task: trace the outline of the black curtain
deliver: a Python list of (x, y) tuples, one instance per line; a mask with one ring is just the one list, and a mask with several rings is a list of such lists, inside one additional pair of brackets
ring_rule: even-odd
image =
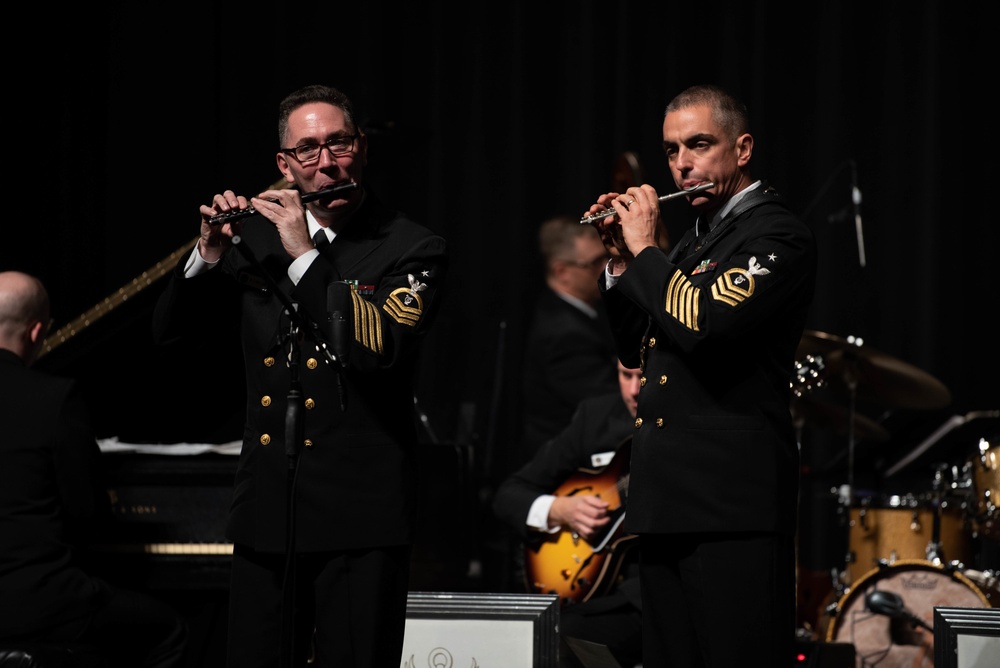
[[(432, 440), (468, 444), (486, 487), (513, 465), (506, 456), (518, 423), (517, 380), (526, 313), (542, 279), (536, 249), (536, 227), (554, 213), (578, 214), (611, 186), (612, 168), (623, 151), (635, 151), (647, 181), (664, 193), (674, 189), (660, 147), (660, 124), (666, 100), (690, 84), (714, 81), (743, 96), (752, 111), (756, 173), (779, 189), (815, 230), (821, 248), (819, 288), (808, 327), (837, 337), (862, 336), (866, 346), (940, 379), (952, 394), (949, 406), (915, 410), (872, 402), (864, 414), (887, 428), (889, 440), (857, 445), (865, 470), (881, 471), (911, 451), (951, 415), (999, 407), (994, 254), (998, 244), (986, 160), (993, 142), (988, 81), (995, 76), (984, 2), (795, 3), (747, 2), (729, 8), (668, 2), (386, 3), (310, 5), (299, 14), (220, 1), (151, 7), (119, 2), (84, 10), (26, 8), (34, 19), (19, 23), (29, 40), (7, 40), (7, 125), (16, 142), (8, 168), (6, 229), (0, 265), (40, 275), (51, 291), (57, 329), (103, 302), (114, 306), (40, 363), (88, 382), (102, 435), (153, 441), (239, 437), (242, 377), (237, 340), (213, 333), (184, 353), (151, 349), (147, 325), (160, 262), (195, 238), (199, 206), (224, 188), (255, 195), (280, 177), (274, 162), (277, 101), (299, 85), (325, 81), (352, 95), (371, 142), (368, 179), (386, 199), (448, 238), (453, 262), (444, 308), (426, 347), (417, 396)], [(842, 480), (845, 439), (830, 425), (816, 424), (803, 437), (803, 458), (824, 475), (816, 490)], [(934, 448), (911, 468), (916, 487), (929, 482), (931, 460), (963, 461), (990, 428), (974, 421), (947, 451)], [(680, 202), (663, 208), (668, 231), (675, 239), (694, 219)], [(864, 268), (852, 212), (852, 171), (862, 197)], [(219, 358), (217, 371), (205, 366), (206, 355)]]

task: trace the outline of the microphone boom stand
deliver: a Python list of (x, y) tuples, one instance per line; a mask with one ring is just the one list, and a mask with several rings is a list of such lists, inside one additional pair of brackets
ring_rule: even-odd
[(294, 547), (295, 541), (295, 485), (298, 469), (299, 455), (304, 438), (304, 428), (302, 416), (303, 403), (298, 370), (300, 337), (306, 335), (310, 337), (329, 362), (337, 369), (342, 408), (345, 401), (340, 375), (343, 367), (331, 350), (331, 346), (316, 333), (316, 327), (312, 326), (298, 313), (297, 306), (263, 267), (250, 249), (243, 243), (240, 235), (233, 235), (232, 243), (247, 261), (254, 266), (284, 307), (290, 321), (288, 340), (289, 348), (289, 369), (290, 379), (286, 410), (285, 431), (285, 448), (288, 464), (286, 546), (282, 609), (281, 666), (289, 668), (295, 665), (295, 612), (296, 592)]

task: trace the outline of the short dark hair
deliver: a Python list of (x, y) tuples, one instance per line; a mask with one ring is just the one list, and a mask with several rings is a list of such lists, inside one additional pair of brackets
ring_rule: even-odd
[(675, 112), (690, 106), (704, 104), (710, 105), (713, 109), (713, 116), (715, 120), (734, 140), (742, 134), (749, 132), (749, 115), (746, 105), (734, 95), (720, 86), (709, 84), (702, 84), (689, 87), (674, 97), (667, 105), (664, 113)]
[(553, 261), (563, 259), (569, 259), (575, 252), (576, 239), (585, 236), (599, 236), (591, 225), (581, 225), (578, 218), (574, 218), (567, 215), (558, 215), (543, 222), (539, 229), (539, 250), (547, 266), (551, 266)]
[(278, 112), (278, 138), (279, 146), (283, 146), (288, 127), (288, 118), (293, 111), (306, 104), (317, 102), (328, 103), (341, 109), (344, 113), (348, 128), (353, 132), (358, 130), (355, 122), (352, 102), (347, 95), (335, 88), (329, 86), (316, 84), (303, 87), (289, 94), (280, 102)]

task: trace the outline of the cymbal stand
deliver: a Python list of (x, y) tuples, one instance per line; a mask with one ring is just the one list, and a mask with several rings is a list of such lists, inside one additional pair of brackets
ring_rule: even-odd
[(932, 484), (932, 537), (925, 549), (926, 560), (940, 566), (943, 562), (941, 550), (941, 535), (942, 491), (944, 484), (944, 471), (948, 469), (948, 464), (938, 464), (935, 468), (935, 472)]
[(847, 484), (841, 486), (839, 493), (840, 510), (848, 520), (844, 524), (847, 533), (847, 552), (845, 556), (845, 569), (855, 557), (852, 553), (850, 547), (850, 511), (854, 504), (855, 436), (856, 408), (858, 378), (855, 367), (857, 360), (852, 357), (844, 367), (843, 379), (849, 391), (849, 398), (847, 432), (848, 441), (847, 446), (848, 461), (847, 466)]

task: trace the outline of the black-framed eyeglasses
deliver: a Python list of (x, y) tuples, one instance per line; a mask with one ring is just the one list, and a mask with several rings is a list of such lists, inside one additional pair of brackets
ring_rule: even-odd
[(323, 148), (327, 148), (334, 157), (346, 156), (352, 153), (359, 134), (337, 136), (323, 143), (308, 143), (299, 145), (293, 148), (281, 148), (280, 151), (291, 154), (301, 163), (305, 164), (318, 160)]

